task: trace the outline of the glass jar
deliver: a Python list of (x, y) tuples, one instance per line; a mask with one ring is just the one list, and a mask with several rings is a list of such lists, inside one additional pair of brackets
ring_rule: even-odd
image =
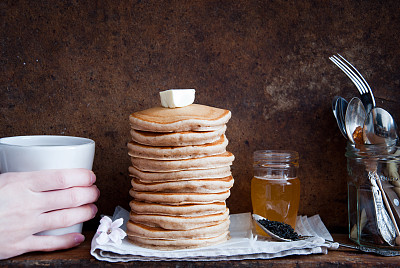
[(349, 238), (360, 245), (382, 248), (390, 247), (392, 249), (400, 250), (396, 245), (396, 238), (399, 234), (398, 226), (400, 225), (400, 183), (399, 179), (400, 165), (400, 147), (393, 145), (364, 145), (348, 143), (346, 150), (348, 178), (348, 210)]
[[(251, 194), (253, 213), (257, 214), (270, 220), (275, 221), (283, 222), (288, 224), (295, 228), (296, 220), (299, 206), (300, 196), (300, 182), (297, 176), (297, 170), (299, 166), (299, 156), (297, 152), (293, 151), (286, 151), (263, 150), (254, 152), (254, 162), (253, 167), (254, 175), (251, 181)], [(257, 230), (258, 234), (262, 231)]]

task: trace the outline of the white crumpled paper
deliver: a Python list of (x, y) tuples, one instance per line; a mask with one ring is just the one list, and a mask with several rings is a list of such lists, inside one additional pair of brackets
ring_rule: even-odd
[[(91, 253), (97, 260), (112, 262), (147, 261), (217, 261), (232, 260), (255, 259), (268, 259), (293, 255), (299, 255), (316, 254), (321, 253), (326, 254), (328, 248), (334, 248), (338, 246), (324, 240), (332, 240), (331, 236), (318, 215), (309, 218), (305, 216), (301, 216), (297, 217), (296, 230), (300, 235), (311, 235), (315, 237), (304, 240), (289, 242), (278, 242), (265, 240), (255, 237), (252, 233), (252, 221), (250, 213), (230, 214), (230, 231), (231, 239), (221, 244), (202, 248), (170, 251), (162, 251), (143, 248), (130, 243), (126, 237), (119, 246), (111, 243), (110, 244), (100, 245), (96, 243), (97, 234), (93, 237), (91, 245)], [(126, 223), (129, 219), (129, 212), (120, 207), (117, 207), (112, 218), (114, 220), (120, 218), (124, 218), (124, 224), (120, 227), (126, 231)]]

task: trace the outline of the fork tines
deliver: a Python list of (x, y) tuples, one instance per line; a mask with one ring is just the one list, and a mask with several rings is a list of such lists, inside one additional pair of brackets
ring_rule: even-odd
[(356, 68), (348, 61), (342, 56), (340, 54), (336, 54), (339, 56), (334, 55), (328, 58), (345, 73), (355, 85), (363, 99), (368, 98), (367, 102), (369, 102), (373, 106), (370, 108), (375, 107), (375, 100), (371, 89), (368, 83), (367, 82)]

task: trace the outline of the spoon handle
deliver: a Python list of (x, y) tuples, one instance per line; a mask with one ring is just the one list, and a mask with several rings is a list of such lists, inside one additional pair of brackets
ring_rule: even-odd
[(338, 243), (340, 247), (344, 247), (358, 250), (364, 252), (369, 253), (373, 253), (384, 256), (398, 256), (400, 255), (400, 251), (387, 249), (381, 249), (370, 247), (356, 245), (352, 245), (348, 244), (340, 243), (328, 240), (326, 240), (327, 242), (332, 243)]

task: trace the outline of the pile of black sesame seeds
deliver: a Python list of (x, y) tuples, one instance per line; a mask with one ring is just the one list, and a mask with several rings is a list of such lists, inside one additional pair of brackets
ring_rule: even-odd
[(267, 219), (260, 219), (262, 220), (258, 220), (258, 222), (271, 232), (276, 235), (283, 238), (292, 240), (294, 241), (299, 240), (299, 236), (290, 225), (281, 222), (275, 221), (271, 221)]

